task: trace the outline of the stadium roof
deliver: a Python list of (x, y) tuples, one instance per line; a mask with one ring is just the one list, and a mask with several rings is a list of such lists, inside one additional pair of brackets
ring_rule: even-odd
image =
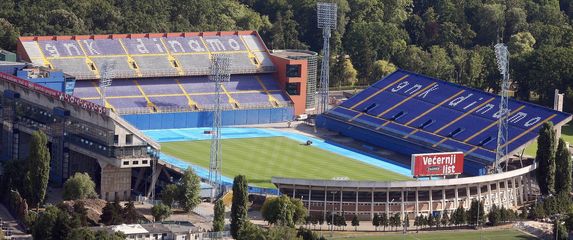
[[(428, 147), (436, 151), (462, 151), (468, 156), (487, 162), (494, 162), (497, 143), (498, 120), (501, 114), (499, 110), (500, 96), (479, 90), (458, 85), (437, 79), (403, 70), (398, 70), (324, 114), (324, 116), (374, 131), (391, 135), (397, 138)], [(511, 154), (523, 148), (537, 137), (539, 126), (548, 121), (552, 121), (555, 125), (560, 126), (571, 120), (571, 115), (527, 102), (510, 99), (509, 104), (510, 109), (508, 151)]]
[(233, 31), (230, 32), (157, 33), (135, 34), (87, 35), (65, 36), (42, 36), (20, 37), (18, 45), (18, 51), (20, 58), (38, 65), (62, 70), (66, 73), (74, 76), (78, 79), (98, 79), (101, 74), (100, 70), (107, 61), (115, 64), (113, 72), (115, 78), (159, 77), (205, 75), (209, 73), (210, 54), (228, 54), (231, 58), (231, 70), (233, 74), (268, 72), (275, 72), (275, 66), (271, 60), (269, 51), (256, 31)]

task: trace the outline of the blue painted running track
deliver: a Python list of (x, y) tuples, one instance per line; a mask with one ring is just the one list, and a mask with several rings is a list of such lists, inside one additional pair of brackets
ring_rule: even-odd
[[(339, 146), (326, 142), (323, 140), (291, 132), (267, 129), (251, 128), (222, 128), (222, 139), (229, 139), (250, 138), (265, 137), (286, 137), (299, 142), (303, 143), (310, 139), (313, 143), (313, 146), (369, 164), (378, 167), (385, 169), (407, 176), (412, 177), (410, 169), (406, 166), (403, 166), (390, 160), (367, 154), (357, 150)], [(181, 129), (142, 130), (146, 135), (158, 142), (189, 141), (207, 140), (211, 139), (211, 135), (203, 133), (206, 130), (211, 130), (211, 128), (185, 128)], [(208, 169), (197, 166), (171, 156), (162, 153), (160, 158), (164, 161), (183, 169), (190, 167), (202, 178), (208, 178)], [(222, 179), (226, 185), (232, 184), (233, 179), (223, 176)]]

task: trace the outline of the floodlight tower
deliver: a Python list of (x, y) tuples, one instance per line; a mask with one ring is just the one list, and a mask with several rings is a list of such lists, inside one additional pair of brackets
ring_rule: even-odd
[[(497, 143), (495, 167), (495, 172), (498, 173), (502, 172), (503, 170), (500, 165), (503, 160), (507, 159), (508, 149), (507, 145), (508, 137), (508, 130), (509, 124), (508, 120), (509, 114), (508, 99), (508, 95), (510, 86), (509, 77), (509, 53), (506, 45), (502, 43), (495, 44), (495, 52), (499, 71), (502, 75), (501, 88), (501, 99), (499, 107), (500, 116), (498, 124), (498, 130)], [(506, 165), (506, 171), (507, 169), (507, 163)]]
[(336, 28), (337, 24), (337, 4), (333, 3), (317, 2), (317, 18), (318, 28), (322, 29), (323, 35), (323, 50), (322, 52), (323, 56), (321, 64), (321, 71), (320, 80), (319, 95), (320, 97), (318, 102), (317, 113), (319, 114), (324, 112), (328, 110), (329, 88), (329, 72), (330, 50), (329, 44), (331, 35), (331, 31)]
[(221, 192), (222, 180), (221, 174), (222, 170), (222, 159), (221, 136), (221, 130), (222, 124), (221, 117), (222, 113), (221, 102), (222, 83), (230, 81), (230, 58), (226, 55), (212, 55), (210, 67), (210, 80), (214, 82), (215, 86), (216, 99), (215, 106), (213, 113), (212, 139), (211, 144), (210, 155), (209, 182), (216, 190), (211, 192), (211, 199), (214, 199)]
[(106, 61), (102, 66), (101, 73), (100, 82), (99, 80), (99, 85), (101, 93), (102, 106), (107, 107), (108, 107), (108, 105), (106, 101), (106, 92), (107, 88), (111, 86), (112, 84), (115, 66), (115, 61)]

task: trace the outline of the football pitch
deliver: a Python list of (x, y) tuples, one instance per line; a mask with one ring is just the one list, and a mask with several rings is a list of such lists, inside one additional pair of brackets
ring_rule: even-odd
[[(403, 180), (412, 180), (409, 177), (324, 150), (311, 146), (307, 146), (298, 142), (285, 137), (268, 137), (264, 138), (228, 139), (222, 139), (223, 159), (223, 166), (222, 171), (223, 175), (232, 178), (237, 175), (242, 174), (246, 176), (250, 184), (261, 187), (276, 188), (270, 181), (272, 176), (281, 177), (319, 179), (331, 179), (335, 177), (347, 177), (352, 180), (376, 180), (380, 181)], [(162, 152), (182, 160), (209, 169), (210, 141), (205, 141), (194, 141), (166, 142), (161, 144)]]
[(534, 237), (513, 229), (508, 229), (506, 230), (498, 230), (476, 231), (449, 231), (435, 232), (413, 233), (411, 232), (405, 235), (401, 234), (390, 234), (353, 237), (337, 237), (332, 239), (363, 240), (438, 240), (456, 240), (460, 239), (469, 240), (481, 240), (479, 239), (488, 240), (513, 240), (511, 239), (520, 240), (538, 239)]

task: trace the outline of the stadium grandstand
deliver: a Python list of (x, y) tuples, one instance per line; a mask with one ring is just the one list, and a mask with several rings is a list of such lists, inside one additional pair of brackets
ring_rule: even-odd
[(28, 80), (4, 73), (0, 73), (0, 90), (2, 94), (2, 104), (0, 113), (2, 121), (1, 144), (2, 148), (0, 161), (28, 159), (31, 134), (37, 130), (42, 130), (48, 137), (51, 160), (50, 165), (50, 184), (57, 186), (61, 186), (65, 180), (77, 172), (87, 172), (94, 180), (100, 197), (107, 200), (126, 200), (130, 198), (133, 190), (142, 193), (149, 190), (144, 188), (140, 176), (132, 186), (132, 170), (150, 174), (151, 168), (158, 159), (160, 146), (137, 129), (108, 109), (98, 105), (41, 85)]
[[(398, 70), (358, 94), (320, 116), (317, 120), (317, 125), (375, 146), (391, 150), (408, 156), (415, 153), (462, 151), (465, 155), (464, 174), (469, 175), (481, 175), (486, 174), (494, 162), (496, 155), (498, 123), (501, 114), (499, 110), (500, 97), (490, 93), (462, 86), (403, 70)], [(508, 148), (508, 155), (516, 154), (537, 138), (539, 128), (544, 122), (552, 121), (556, 127), (560, 127), (571, 120), (571, 115), (533, 104), (511, 99), (509, 103), (509, 140), (505, 144)]]
[[(307, 106), (307, 85), (307, 60), (295, 59), (271, 54), (257, 33), (253, 31), (239, 31), (235, 32), (215, 32), (148, 34), (125, 34), (78, 36), (47, 36), (21, 37), (18, 46), (18, 53), (21, 59), (49, 69), (58, 70), (77, 78), (73, 96), (110, 108), (140, 129), (195, 127), (210, 127), (215, 96), (214, 86), (208, 79), (210, 59), (213, 54), (225, 54), (231, 57), (231, 81), (223, 84), (224, 100), (223, 125), (238, 125), (283, 122), (293, 119), (294, 115), (305, 113)], [(113, 82), (103, 94), (98, 83), (106, 62), (114, 66), (112, 72)], [(102, 94), (106, 96), (103, 101)]]

